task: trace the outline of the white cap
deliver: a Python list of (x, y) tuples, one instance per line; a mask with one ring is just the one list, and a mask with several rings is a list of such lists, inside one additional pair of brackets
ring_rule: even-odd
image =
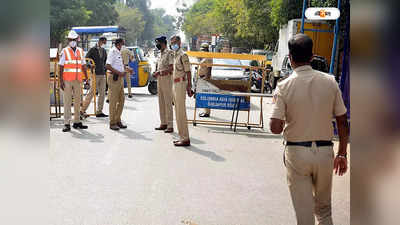
[(80, 36), (73, 30), (71, 30), (68, 35), (67, 38), (70, 39), (76, 39)]

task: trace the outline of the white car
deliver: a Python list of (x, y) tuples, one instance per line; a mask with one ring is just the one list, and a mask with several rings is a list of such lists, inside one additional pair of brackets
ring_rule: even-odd
[[(211, 75), (211, 79), (216, 80), (248, 80), (249, 78), (249, 74), (245, 72), (245, 68), (235, 67), (215, 66), (213, 66), (212, 69)], [(240, 60), (232, 59), (213, 59), (213, 64), (228, 65), (236, 65), (241, 66), (242, 64)]]

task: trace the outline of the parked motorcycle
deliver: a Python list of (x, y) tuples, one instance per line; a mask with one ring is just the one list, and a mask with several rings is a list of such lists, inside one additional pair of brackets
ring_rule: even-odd
[[(251, 75), (251, 83), (252, 81), (251, 91), (255, 93), (259, 93), (261, 92), (262, 84), (262, 74), (257, 71), (249, 71), (245, 73), (250, 73)], [(268, 81), (268, 74), (264, 82), (264, 89), (262, 93), (272, 94), (272, 89)]]

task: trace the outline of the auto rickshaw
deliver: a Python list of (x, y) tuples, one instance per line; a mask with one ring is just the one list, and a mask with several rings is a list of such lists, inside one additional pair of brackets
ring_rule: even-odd
[[(131, 87), (143, 87), (148, 86), (148, 90), (152, 95), (156, 95), (157, 93), (157, 83), (156, 79), (152, 76), (151, 69), (151, 67), (148, 61), (144, 56), (143, 51), (140, 47), (136, 46), (131, 46), (126, 48), (132, 51), (134, 56), (134, 60), (129, 63), (129, 67), (133, 68), (133, 73), (129, 76), (131, 76)], [(126, 79), (124, 79), (124, 87), (127, 87)]]

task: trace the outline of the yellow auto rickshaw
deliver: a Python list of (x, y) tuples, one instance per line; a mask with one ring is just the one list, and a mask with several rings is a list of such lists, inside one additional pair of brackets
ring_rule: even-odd
[[(148, 90), (152, 95), (156, 95), (157, 93), (157, 81), (153, 77), (151, 74), (151, 68), (150, 64), (147, 59), (144, 55), (143, 51), (140, 47), (136, 46), (131, 46), (126, 48), (133, 52), (134, 56), (134, 60), (129, 63), (129, 66), (133, 69), (133, 73), (129, 76), (131, 76), (131, 87), (143, 87), (148, 86)], [(124, 86), (126, 87), (127, 85), (126, 80), (124, 80)]]

